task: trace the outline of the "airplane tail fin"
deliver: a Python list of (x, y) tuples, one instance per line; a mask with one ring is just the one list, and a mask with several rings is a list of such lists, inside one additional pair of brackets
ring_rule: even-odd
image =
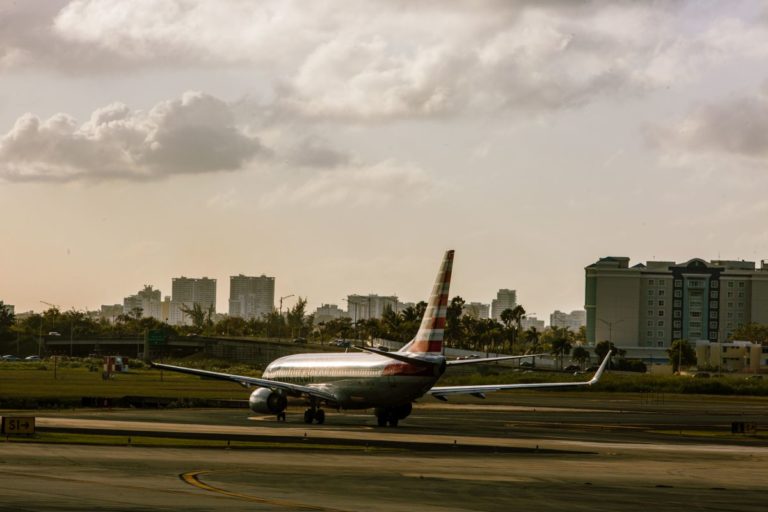
[(413, 340), (403, 347), (399, 352), (420, 353), (442, 353), (444, 330), (446, 322), (446, 317), (454, 251), (449, 249), (445, 254), (434, 284), (428, 304), (421, 322), (419, 330)]

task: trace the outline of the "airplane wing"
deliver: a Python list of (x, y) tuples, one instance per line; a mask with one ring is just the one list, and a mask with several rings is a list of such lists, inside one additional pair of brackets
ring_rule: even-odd
[(483, 358), (458, 359), (454, 360), (450, 360), (446, 361), (447, 366), (474, 364), (483, 363), (506, 360), (519, 359), (548, 355), (543, 353), (541, 354), (533, 354), (517, 356), (502, 356)]
[(235, 382), (245, 387), (254, 386), (268, 388), (275, 390), (282, 390), (292, 395), (298, 396), (305, 395), (314, 397), (333, 402), (337, 401), (335, 395), (314, 387), (300, 385), (265, 379), (203, 370), (156, 363), (150, 363), (151, 367), (169, 371), (188, 374), (208, 378)]
[(609, 352), (592, 378), (588, 381), (574, 382), (525, 383), (521, 384), (499, 384), (467, 386), (453, 386), (433, 387), (427, 393), (441, 400), (446, 400), (445, 396), (453, 394), (468, 394), (484, 398), (484, 393), (506, 390), (519, 389), (548, 388), (590, 386), (598, 382), (605, 370), (612, 353)]

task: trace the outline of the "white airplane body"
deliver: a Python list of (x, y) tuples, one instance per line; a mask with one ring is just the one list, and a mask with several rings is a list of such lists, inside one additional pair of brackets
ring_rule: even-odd
[(434, 387), (449, 365), (473, 364), (532, 356), (506, 356), (480, 359), (446, 360), (442, 348), (454, 251), (447, 251), (437, 276), (432, 293), (418, 332), (412, 341), (396, 352), (387, 352), (365, 347), (356, 347), (365, 352), (355, 353), (306, 353), (282, 357), (269, 364), (261, 378), (257, 378), (161, 364), (152, 364), (156, 368), (236, 382), (246, 387), (257, 386), (250, 396), (249, 405), (253, 412), (277, 414), (278, 419), (284, 419), (288, 396), (305, 396), (311, 406), (304, 412), (305, 423), (323, 423), (325, 419), (323, 404), (339, 409), (361, 409), (374, 408), (379, 425), (395, 426), (411, 412), (413, 401), (428, 394), (442, 400), (450, 394), (468, 394), (483, 398), (485, 393), (511, 389), (589, 386), (597, 382), (603, 373), (611, 354), (607, 355), (592, 379), (581, 382), (566, 382)]

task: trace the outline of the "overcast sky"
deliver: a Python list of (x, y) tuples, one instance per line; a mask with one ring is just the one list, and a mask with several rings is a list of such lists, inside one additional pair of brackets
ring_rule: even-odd
[(324, 302), (340, 305), (348, 293), (396, 294), (404, 301), (425, 300), (445, 249), (457, 250), (451, 294), (488, 304), (499, 288), (514, 288), (527, 311), (545, 319), (553, 309), (569, 310), (583, 307), (584, 267), (605, 255), (625, 255), (633, 260), (768, 259), (768, 9), (763, 2), (611, 2), (475, 0), (367, 1), (0, 0), (0, 299), (22, 311), (45, 308), (41, 300), (69, 309), (116, 303), (150, 283), (169, 296), (172, 276), (217, 278), (219, 311), (227, 312), (230, 274), (276, 276), (276, 295), (306, 295), (312, 309)]

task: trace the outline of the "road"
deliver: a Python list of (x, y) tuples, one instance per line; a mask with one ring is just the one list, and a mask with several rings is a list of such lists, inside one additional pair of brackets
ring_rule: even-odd
[(254, 449), (212, 449), (145, 448), (133, 446), (103, 447), (0, 443), (0, 510), (217, 510), (326, 510), (365, 511), (628, 510), (764, 510), (768, 491), (768, 441), (765, 437), (731, 436), (729, 422), (739, 420), (768, 425), (765, 399), (628, 397), (610, 400), (605, 397), (547, 393), (498, 398), (492, 402), (424, 403), (397, 429), (377, 428), (371, 414), (329, 413), (326, 426), (307, 426), (300, 423), (301, 408), (290, 409), (286, 424), (264, 417), (249, 418), (244, 410), (176, 410), (68, 411), (40, 414), (39, 424), (46, 428), (125, 432), (181, 432), (194, 436), (241, 436), (277, 440), (283, 444)]

